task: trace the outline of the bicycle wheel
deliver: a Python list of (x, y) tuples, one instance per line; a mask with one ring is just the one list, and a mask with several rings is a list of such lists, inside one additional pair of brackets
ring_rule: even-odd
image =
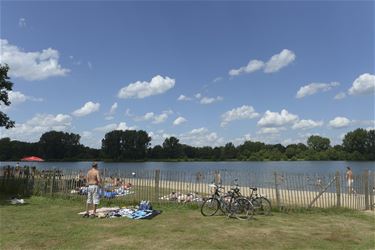
[(235, 200), (231, 206), (231, 216), (233, 216), (241, 220), (246, 220), (250, 219), (253, 215), (253, 207), (251, 203), (248, 199), (240, 197), (240, 198), (235, 199)]
[(212, 216), (216, 214), (220, 207), (220, 203), (218, 199), (214, 198), (210, 198), (206, 200), (205, 200), (202, 205), (201, 208), (201, 214), (204, 216)]
[(253, 206), (254, 204), (255, 213), (257, 214), (266, 215), (270, 215), (271, 213), (271, 203), (267, 198), (263, 197), (256, 197), (256, 198), (252, 200)]

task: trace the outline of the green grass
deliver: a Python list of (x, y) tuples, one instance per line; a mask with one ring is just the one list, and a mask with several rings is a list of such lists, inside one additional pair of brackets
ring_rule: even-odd
[(282, 213), (275, 212), (272, 216), (258, 216), (255, 220), (245, 221), (240, 221), (223, 216), (203, 217), (195, 206), (160, 205), (155, 208), (163, 210), (162, 214), (150, 220), (131, 220), (126, 218), (104, 219), (85, 219), (76, 214), (84, 209), (84, 204), (76, 200), (56, 199), (41, 197), (31, 197), (26, 205), (9, 205), (1, 198), (0, 203), (0, 249), (251, 249), (375, 249), (375, 215), (344, 209), (302, 210), (298, 212)]

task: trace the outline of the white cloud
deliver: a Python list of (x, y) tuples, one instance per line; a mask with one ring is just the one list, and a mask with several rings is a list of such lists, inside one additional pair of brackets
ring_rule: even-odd
[(368, 73), (367, 73), (360, 75), (353, 83), (352, 87), (348, 90), (348, 93), (351, 95), (373, 94), (375, 94), (375, 75), (372, 75)]
[(237, 76), (241, 74), (250, 73), (254, 72), (263, 68), (265, 64), (264, 63), (263, 61), (257, 60), (252, 60), (245, 66), (243, 66), (237, 69), (233, 69), (229, 71), (229, 75), (232, 76)]
[(11, 44), (6, 40), (0, 38), (0, 45), (1, 49), (0, 54), (0, 63), (6, 63), (10, 66), (9, 74), (11, 77), (22, 78), (29, 81), (46, 79), (53, 76), (65, 76), (71, 70), (62, 68), (62, 67), (59, 63), (59, 52), (51, 48), (45, 49), (40, 52), (39, 51), (33, 52), (25, 52), (16, 46)]
[(41, 102), (44, 100), (41, 98), (37, 98), (30, 96), (28, 96), (18, 91), (9, 91), (8, 94), (9, 102), (10, 100), (11, 104), (10, 106), (6, 106), (4, 105), (0, 106), (0, 111), (3, 110), (5, 111), (6, 110), (10, 109), (15, 106), (25, 102), (28, 101)]
[(202, 96), (202, 94), (200, 93), (198, 93), (194, 96), (198, 99), (200, 99)]
[(341, 92), (337, 94), (336, 94), (334, 98), (336, 100), (340, 100), (345, 98), (346, 97), (346, 93), (345, 92)]
[(181, 134), (179, 136), (181, 143), (182, 143), (194, 146), (218, 146), (224, 144), (224, 139), (220, 137), (215, 132), (211, 132), (206, 128), (202, 127), (200, 128), (194, 129), (189, 132)]
[(12, 139), (14, 139), (31, 142), (32, 141), (38, 141), (41, 135), (46, 132), (53, 130), (60, 131), (69, 131), (71, 128), (72, 117), (68, 115), (64, 114), (53, 115), (51, 114), (36, 114), (33, 118), (29, 120), (24, 123), (16, 123), (14, 128), (9, 129), (5, 129), (1, 128), (0, 131), (1, 137), (9, 137)]
[(133, 130), (137, 128), (135, 127), (131, 127), (127, 126), (126, 122), (120, 122), (119, 124), (113, 123), (100, 127), (94, 128), (94, 131), (105, 132), (103, 133), (109, 132), (115, 130), (124, 130), (122, 131), (129, 130)]
[(272, 112), (268, 110), (267, 110), (263, 116), (258, 122), (257, 124), (262, 127), (280, 127), (285, 125), (292, 124), (298, 121), (298, 116), (290, 113), (287, 110), (283, 109), (280, 114), (277, 112)]
[(92, 70), (93, 68), (93, 66), (91, 62), (89, 60), (87, 63), (89, 69)]
[(295, 124), (291, 127), (294, 129), (301, 129), (303, 130), (310, 129), (318, 127), (321, 127), (323, 125), (323, 121), (315, 121), (308, 119), (310, 120), (300, 120), (294, 123)]
[(230, 70), (229, 73), (230, 76), (237, 76), (242, 74), (251, 73), (263, 69), (265, 73), (272, 73), (276, 72), (285, 67), (295, 60), (296, 56), (295, 56), (294, 52), (287, 49), (284, 49), (278, 54), (273, 55), (267, 62), (264, 62), (260, 60), (250, 60), (248, 64), (239, 68)]
[(272, 73), (276, 72), (285, 67), (295, 60), (296, 56), (295, 56), (294, 52), (287, 49), (284, 49), (278, 54), (272, 56), (268, 62), (267, 61), (264, 68), (264, 72), (267, 73)]
[(154, 124), (159, 124), (164, 122), (168, 119), (169, 115), (173, 113), (173, 111), (169, 110), (168, 111), (164, 111), (160, 114), (156, 114), (153, 112), (149, 112), (142, 116), (138, 117), (135, 118), (136, 121), (150, 121)]
[(344, 117), (337, 117), (333, 119), (334, 120), (329, 121), (329, 126), (333, 128), (343, 128), (348, 127), (351, 123), (351, 122), (348, 118)]
[(173, 125), (175, 125), (176, 126), (186, 122), (187, 120), (183, 117), (179, 116), (181, 117), (176, 118), (173, 123)]
[(124, 87), (119, 91), (118, 96), (120, 98), (126, 99), (129, 98), (139, 98), (141, 99), (149, 96), (161, 94), (165, 92), (174, 87), (175, 83), (175, 80), (168, 77), (163, 77), (159, 75), (158, 75), (154, 77), (153, 77), (150, 82), (144, 82), (138, 81), (134, 83), (129, 84), (128, 86)]
[(116, 111), (116, 110), (118, 107), (118, 105), (116, 101), (111, 107), (109, 112), (108, 115), (114, 115)]
[(111, 107), (108, 113), (104, 114), (107, 116), (105, 116), (105, 120), (113, 120), (114, 118), (113, 114), (114, 115), (115, 114), (118, 107), (118, 105), (116, 101)]
[(229, 123), (235, 120), (251, 119), (259, 116), (259, 114), (255, 112), (254, 108), (252, 106), (248, 106), (244, 105), (243, 106), (236, 108), (233, 109), (226, 112), (221, 115), (221, 127), (224, 127)]
[(257, 133), (258, 134), (277, 134), (281, 132), (282, 131), (286, 130), (286, 128), (284, 127), (264, 127), (260, 129)]
[(178, 99), (176, 100), (181, 101), (190, 101), (191, 99), (191, 98), (186, 96), (182, 94), (178, 97)]
[(26, 19), (24, 18), (20, 18), (18, 24), (20, 28), (22, 28), (26, 27)]
[(340, 85), (338, 82), (333, 82), (329, 83), (311, 83), (300, 88), (297, 93), (296, 96), (296, 98), (302, 98), (306, 96), (312, 95), (318, 92), (324, 92), (329, 90), (332, 89), (332, 88)]
[(203, 97), (200, 101), (201, 104), (210, 104), (221, 101), (224, 99), (220, 96), (216, 96), (218, 97)]
[(100, 104), (98, 103), (94, 103), (90, 101), (86, 103), (85, 102), (84, 106), (76, 110), (72, 113), (75, 116), (80, 117), (88, 115), (99, 110), (100, 106)]

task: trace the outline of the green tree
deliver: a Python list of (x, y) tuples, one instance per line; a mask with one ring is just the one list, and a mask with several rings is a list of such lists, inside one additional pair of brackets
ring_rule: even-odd
[(369, 130), (367, 133), (367, 135), (365, 143), (365, 147), (368, 155), (368, 159), (371, 160), (375, 160), (375, 130)]
[(223, 149), (224, 158), (227, 159), (235, 159), (237, 156), (237, 152), (236, 148), (232, 142), (230, 142), (226, 144)]
[(182, 144), (179, 143), (179, 139), (176, 139), (178, 138), (171, 136), (173, 137), (166, 138), (164, 142), (163, 143), (163, 148), (165, 156), (172, 159), (182, 158), (183, 156)]
[(124, 160), (142, 160), (146, 159), (148, 148), (150, 145), (151, 137), (148, 136), (147, 132), (142, 130), (138, 131), (134, 130), (128, 130), (124, 131), (120, 130), (116, 130), (106, 133), (105, 137), (102, 141), (102, 152), (104, 157), (110, 159), (119, 161)]
[(0, 139), (0, 161), (4, 161), (11, 160), (12, 156), (12, 146), (10, 138), (4, 138)]
[(330, 146), (330, 140), (327, 138), (319, 136), (315, 136), (313, 135), (308, 138), (307, 143), (309, 148), (314, 150), (318, 152), (327, 150)]
[(71, 133), (67, 133), (58, 131), (50, 131), (43, 134), (40, 139), (39, 142), (40, 149), (43, 157), (47, 159), (59, 159), (74, 158), (79, 152), (80, 146), (80, 135)]
[[(8, 96), (8, 92), (12, 90), (13, 83), (10, 81), (10, 77), (8, 77), (8, 72), (9, 68), (7, 64), (3, 65), (0, 64), (0, 108), (1, 106), (2, 105), (9, 106), (11, 103)], [(0, 111), (0, 127), (4, 127), (7, 129), (14, 127), (14, 121), (10, 120), (10, 119), (4, 112)]]
[(343, 140), (343, 146), (345, 150), (346, 151), (352, 153), (356, 151), (362, 154), (368, 153), (367, 152), (366, 144), (367, 142), (367, 131), (364, 129), (359, 128), (355, 130), (346, 134)]

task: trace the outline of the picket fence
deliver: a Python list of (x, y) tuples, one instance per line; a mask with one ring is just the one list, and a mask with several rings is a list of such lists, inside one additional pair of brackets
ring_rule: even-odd
[[(344, 173), (337, 172), (330, 174), (299, 174), (283, 172), (262, 173), (249, 170), (234, 171), (230, 170), (223, 170), (191, 172), (176, 170), (140, 170), (135, 173), (126, 169), (108, 170), (104, 168), (101, 172), (103, 182), (102, 186), (108, 189), (115, 189), (112, 185), (115, 178), (119, 183), (132, 185), (125, 195), (113, 198), (115, 202), (129, 202), (136, 203), (142, 200), (149, 200), (155, 203), (168, 202), (182, 203), (199, 202), (212, 193), (212, 183), (221, 184), (227, 192), (235, 183), (239, 184), (242, 195), (250, 196), (251, 191), (248, 187), (257, 187), (259, 193), (271, 200), (273, 207), (283, 209), (320, 207), (318, 208), (343, 207), (359, 210), (374, 209), (375, 193), (375, 173), (368, 170), (354, 176), (353, 186), (349, 189)], [(5, 167), (0, 175), (0, 192), (16, 194), (23, 196), (30, 195), (53, 196), (61, 196), (69, 198), (78, 198), (85, 199), (84, 195), (79, 194), (80, 187), (84, 186), (83, 173), (79, 170), (63, 170), (49, 169), (33, 171), (15, 172), (13, 168)]]

